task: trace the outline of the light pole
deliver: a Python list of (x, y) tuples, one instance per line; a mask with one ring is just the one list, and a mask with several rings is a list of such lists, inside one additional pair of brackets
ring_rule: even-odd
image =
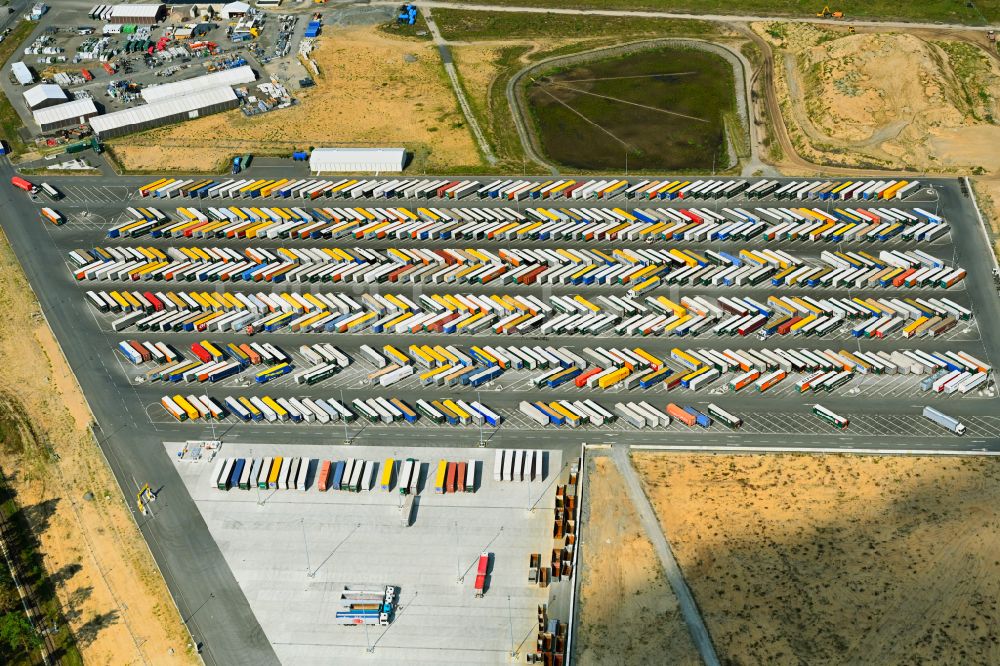
[(300, 517), (300, 526), (302, 530), (303, 539), (305, 550), (305, 555), (307, 567), (307, 577), (313, 578), (315, 574), (311, 569), (308, 552), (308, 546), (305, 528), (304, 527), (304, 519)]
[(509, 595), (507, 596), (508, 606), (508, 615), (510, 631), (511, 649), (511, 657), (516, 659), (518, 655), (516, 649), (514, 642), (514, 636), (513, 632), (512, 619), (511, 600)]
[[(344, 420), (344, 444), (347, 445), (351, 444), (351, 442), (348, 431), (348, 426), (346, 418)], [(344, 390), (340, 389), (340, 395), (341, 405), (346, 408), (346, 404), (344, 400), (343, 391)]]
[[(257, 498), (257, 505), (262, 507), (263, 503), (261, 500), (260, 487), (259, 483), (257, 479), (251, 479), (251, 482), (253, 482), (255, 487)], [(253, 450), (251, 447), (250, 452), (250, 456), (252, 460), (253, 457)], [(263, 462), (262, 460), (261, 466), (263, 466)], [(260, 472), (262, 474), (264, 473)]]

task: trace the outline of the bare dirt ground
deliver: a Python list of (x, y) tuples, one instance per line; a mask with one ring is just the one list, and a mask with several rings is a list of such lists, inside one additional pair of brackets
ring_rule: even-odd
[(588, 462), (588, 491), (589, 519), (583, 523), (582, 570), (580, 618), (577, 628), (579, 665), (588, 666), (603, 666), (607, 664), (696, 664), (700, 662), (672, 591), (664, 576), (651, 543), (643, 531), (633, 505), (622, 491), (622, 477), (613, 460), (597, 456)]
[[(88, 431), (90, 415), (77, 384), (31, 292), (6, 238), (0, 235), (0, 305), (6, 314), (0, 321), (0, 355), (4, 360), (4, 371), (0, 375), (0, 392), (18, 398), (38, 437), (22, 457), (3, 456), (0, 463), (19, 504), (30, 515), (49, 575), (55, 580), (57, 592), (86, 664), (198, 664), (201, 659), (188, 651), (187, 636), (176, 609), (101, 454)], [(94, 495), (92, 500), (83, 499), (88, 491)]]
[[(219, 167), (220, 159), (241, 153), (290, 155), (292, 150), (324, 145), (406, 146), (416, 155), (412, 169), (437, 171), (480, 165), (480, 156), (444, 74), (438, 54), (432, 44), (388, 36), (373, 26), (326, 29), (318, 47), (312, 54), (322, 73), (313, 88), (295, 92), (300, 102), (293, 107), (249, 118), (236, 110), (112, 141), (112, 148), (124, 167), (133, 170), (211, 170)], [(407, 54), (417, 57), (413, 63), (403, 60)]]
[(797, 152), (809, 161), (839, 165), (942, 172), (1000, 172), (1000, 154), (993, 148), (1000, 140), (1000, 105), (1000, 65), (978, 45), (949, 34), (924, 31), (909, 34), (882, 32), (850, 34), (844, 29), (831, 29), (805, 24), (766, 23), (750, 26), (773, 47), (775, 55), (775, 85), (785, 121)]
[(787, 455), (731, 456), (639, 454), (633, 458), (723, 661), (735, 664), (790, 663), (983, 664), (1000, 662), (1000, 637), (996, 622), (1000, 589), (1000, 531), (1000, 460), (992, 458), (933, 458)]

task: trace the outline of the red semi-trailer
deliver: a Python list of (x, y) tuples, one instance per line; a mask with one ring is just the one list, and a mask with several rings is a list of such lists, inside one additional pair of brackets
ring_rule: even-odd
[(475, 583), (475, 597), (483, 597), (485, 590), (485, 581), (487, 573), (489, 561), (489, 553), (482, 553), (479, 559)]
[(26, 180), (17, 176), (11, 177), (11, 183), (16, 187), (25, 191), (33, 194), (38, 192), (38, 187)]

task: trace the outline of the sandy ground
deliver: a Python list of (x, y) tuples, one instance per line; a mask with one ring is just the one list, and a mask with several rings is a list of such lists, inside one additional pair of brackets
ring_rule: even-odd
[(700, 660), (679, 610), (675, 597), (665, 578), (650, 541), (643, 531), (632, 503), (622, 491), (622, 478), (614, 462), (609, 458), (595, 457), (588, 462), (588, 488), (589, 520), (585, 521), (582, 539), (582, 574), (579, 623), (575, 630), (579, 642), (578, 663), (584, 666), (603, 666), (607, 664), (699, 664)]
[[(91, 418), (76, 381), (65, 362), (5, 238), (0, 235), (0, 304), (7, 316), (0, 318), (0, 355), (4, 360), (4, 372), (0, 374), (0, 391), (19, 397), (41, 440), (59, 457), (54, 463), (37, 444), (22, 458), (0, 460), (22, 508), (26, 508), (36, 527), (47, 570), (57, 581), (57, 592), (86, 664), (195, 664), (201, 661), (187, 651), (187, 637), (177, 612), (102, 457), (87, 428)], [(95, 498), (89, 502), (83, 498), (88, 490)]]
[(1000, 636), (997, 625), (1000, 561), (996, 554), (1000, 541), (1000, 460), (989, 458), (931, 458), (780, 455), (762, 456), (727, 456), (640, 454), (633, 457), (724, 663), (741, 664), (785, 663), (984, 664), (1000, 662)]
[[(112, 141), (113, 151), (126, 168), (148, 170), (210, 170), (224, 157), (240, 153), (291, 154), (292, 150), (324, 145), (405, 146), (415, 154), (413, 170), (443, 170), (480, 164), (480, 158), (432, 44), (390, 37), (373, 26), (325, 29), (318, 49), (312, 53), (323, 74), (314, 88), (295, 92), (300, 102), (293, 107), (250, 118), (236, 110)], [(417, 57), (415, 62), (403, 61), (408, 53)]]
[(910, 34), (875, 32), (850, 35), (844, 30), (829, 30), (806, 24), (755, 24), (751, 27), (772, 45), (775, 52), (775, 76), (778, 96), (796, 148), (808, 160), (847, 166), (874, 166), (893, 169), (910, 168), (933, 171), (964, 172), (978, 168), (986, 172), (1000, 172), (1000, 154), (994, 148), (1000, 141), (1000, 105), (1000, 66), (978, 46), (930, 32)]

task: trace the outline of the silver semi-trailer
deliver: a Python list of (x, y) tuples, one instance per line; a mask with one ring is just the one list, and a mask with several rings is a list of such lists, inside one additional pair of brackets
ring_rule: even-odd
[(957, 435), (964, 435), (966, 431), (966, 427), (960, 421), (928, 406), (923, 408), (923, 416), (931, 420)]

